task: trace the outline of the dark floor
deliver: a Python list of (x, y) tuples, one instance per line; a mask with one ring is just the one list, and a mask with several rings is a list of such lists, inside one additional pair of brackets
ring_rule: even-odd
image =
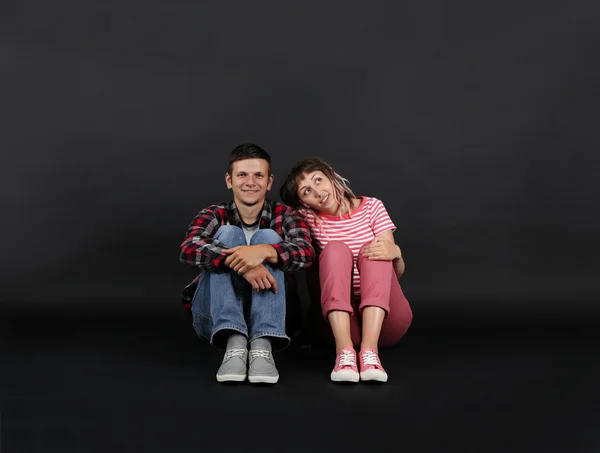
[(281, 379), (274, 387), (218, 384), (213, 377), (222, 357), (196, 337), (185, 312), (172, 307), (136, 314), (129, 310), (93, 310), (73, 312), (6, 311), (0, 314), (1, 334), (0, 352), (2, 360), (0, 417), (1, 453), (23, 452), (216, 451), (339, 451), (348, 450), (415, 452), (600, 452), (600, 335), (592, 324), (560, 326), (547, 323), (482, 325), (450, 322), (415, 323), (401, 345), (380, 355), (391, 379), (386, 385), (336, 385), (328, 380), (334, 357), (327, 353), (299, 356), (291, 351), (277, 358)]

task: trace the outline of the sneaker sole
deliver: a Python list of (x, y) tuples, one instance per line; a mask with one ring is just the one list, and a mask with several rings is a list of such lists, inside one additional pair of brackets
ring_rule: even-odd
[(245, 375), (227, 374), (223, 374), (225, 375), (217, 375), (216, 378), (218, 382), (240, 382), (245, 381), (245, 380), (247, 376)]
[(279, 376), (268, 376), (256, 375), (254, 376), (248, 376), (248, 379), (250, 383), (261, 383), (274, 384), (278, 382)]
[(355, 383), (359, 382), (359, 375), (358, 373), (354, 373), (332, 372), (330, 376), (331, 380), (334, 382), (351, 382)]
[(383, 382), (387, 382), (388, 378), (387, 374), (384, 374), (380, 372), (369, 370), (368, 371), (362, 372), (360, 373), (360, 377), (362, 381), (370, 381)]

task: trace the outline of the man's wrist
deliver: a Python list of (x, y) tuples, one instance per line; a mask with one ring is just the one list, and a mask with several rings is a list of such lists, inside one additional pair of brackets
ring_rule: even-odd
[(272, 245), (268, 244), (261, 244), (263, 247), (265, 255), (265, 260), (271, 264), (277, 264), (279, 256), (276, 250)]

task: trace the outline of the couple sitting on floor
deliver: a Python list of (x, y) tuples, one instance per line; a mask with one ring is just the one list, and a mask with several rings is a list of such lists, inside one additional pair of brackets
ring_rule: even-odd
[(200, 269), (199, 275), (184, 290), (184, 302), (191, 313), (195, 332), (213, 346), (225, 351), (222, 363), (215, 376), (219, 382), (248, 380), (252, 383), (275, 383), (280, 379), (272, 354), (287, 347), (291, 341), (286, 328), (286, 314), (290, 308), (287, 282), (296, 271), (308, 269), (309, 292), (320, 300), (315, 321), (324, 340), (334, 338), (337, 355), (330, 380), (353, 382), (361, 380), (386, 382), (388, 377), (379, 359), (378, 348), (396, 344), (407, 331), (412, 319), (412, 312), (397, 280), (405, 270), (402, 254), (393, 237), (394, 225), (381, 201), (376, 198), (355, 195), (344, 178), (334, 172), (329, 164), (317, 158), (302, 159), (290, 172), (281, 188), (280, 195), (285, 204), (267, 200), (266, 195), (273, 185), (270, 156), (256, 144), (242, 144), (230, 152), (228, 171), (225, 176), (226, 186), (233, 191), (233, 201), (212, 205), (200, 211), (191, 223), (181, 246), (180, 261)]

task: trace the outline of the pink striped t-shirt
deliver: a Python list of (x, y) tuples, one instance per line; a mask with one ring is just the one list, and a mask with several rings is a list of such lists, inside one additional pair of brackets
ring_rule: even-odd
[(379, 199), (370, 197), (357, 197), (362, 200), (360, 204), (350, 215), (346, 213), (343, 217), (320, 214), (318, 222), (315, 226), (315, 217), (311, 210), (302, 210), (310, 229), (315, 245), (321, 250), (331, 241), (341, 241), (348, 245), (354, 255), (353, 276), (353, 291), (356, 296), (360, 295), (360, 276), (357, 266), (357, 259), (360, 248), (365, 244), (370, 242), (378, 235), (387, 230), (395, 231), (396, 228), (383, 204)]

